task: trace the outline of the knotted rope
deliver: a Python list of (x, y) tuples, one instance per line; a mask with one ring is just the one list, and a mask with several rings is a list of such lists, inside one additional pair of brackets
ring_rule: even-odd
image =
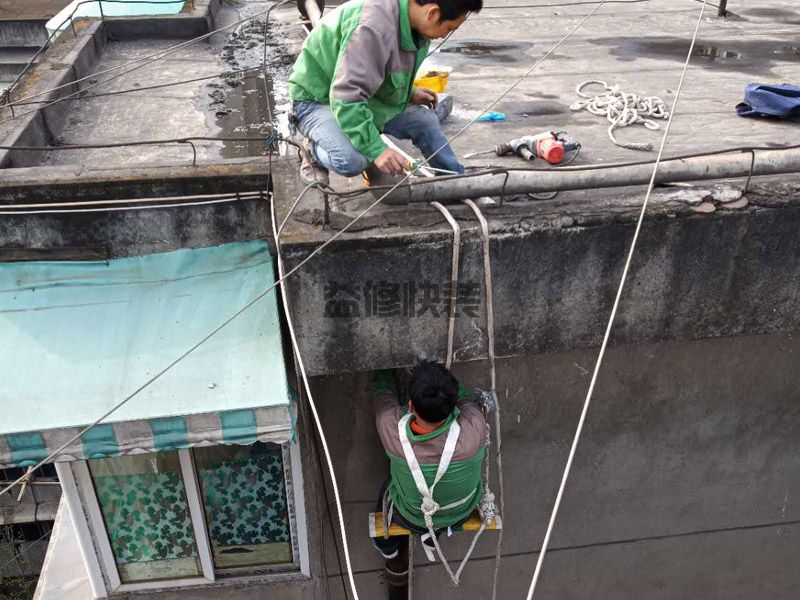
[[(660, 97), (654, 96), (643, 97), (636, 94), (621, 91), (618, 85), (610, 86), (605, 82), (600, 80), (590, 80), (582, 83), (576, 87), (576, 94), (585, 99), (577, 101), (570, 106), (570, 110), (576, 111), (585, 110), (597, 116), (605, 116), (610, 123), (608, 130), (609, 137), (613, 143), (620, 147), (633, 150), (652, 151), (654, 146), (650, 143), (634, 142), (619, 142), (614, 135), (614, 129), (641, 123), (649, 130), (658, 130), (661, 126), (652, 119), (666, 119), (670, 116), (665, 103)], [(583, 92), (584, 88), (591, 85), (600, 85), (605, 88), (605, 92), (595, 95), (591, 95)]]

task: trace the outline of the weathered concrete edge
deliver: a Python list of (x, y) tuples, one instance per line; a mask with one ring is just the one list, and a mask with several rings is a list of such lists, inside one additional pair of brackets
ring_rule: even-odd
[[(45, 59), (36, 65), (22, 80), (21, 94), (27, 97), (61, 86), (68, 86), (46, 93), (36, 99), (49, 102), (76, 92), (76, 87), (67, 85), (88, 74), (88, 70), (98, 57), (105, 45), (105, 35), (99, 21), (78, 28), (77, 37), (62, 36), (53, 48), (58, 50), (52, 54), (45, 53)], [(29, 106), (15, 107), (14, 111), (30, 113), (22, 117), (3, 139), (2, 146), (39, 145), (48, 145), (51, 135), (60, 130), (59, 115), (61, 108), (58, 104), (53, 106), (32, 110)], [(0, 168), (6, 168), (18, 161), (24, 166), (37, 163), (41, 154), (28, 152), (26, 156), (7, 149), (0, 151)], [(11, 107), (3, 107), (1, 114), (3, 118), (13, 117)]]
[[(176, 38), (190, 38), (200, 36), (213, 30), (216, 16), (221, 6), (221, 0), (196, 0), (194, 10), (187, 14), (153, 17), (110, 17), (104, 20), (96, 19), (83, 19), (76, 21), (77, 37), (67, 32), (59, 38), (52, 48), (47, 50), (39, 64), (35, 65), (22, 81), (25, 96), (70, 83), (86, 75), (102, 53), (109, 39)], [(57, 104), (36, 111), (20, 119), (18, 124), (3, 138), (3, 146), (48, 145), (50, 136), (57, 135), (63, 125), (60, 118), (64, 108)], [(16, 152), (12, 150), (0, 150), (0, 170), (14, 164), (29, 166), (37, 164), (41, 159), (41, 153), (27, 152)], [(48, 93), (38, 99), (52, 101), (76, 91), (72, 86)], [(1, 107), (0, 117), (5, 118), (13, 116), (11, 108)], [(29, 112), (29, 107), (17, 107), (16, 111)], [(53, 47), (58, 49), (54, 56)]]
[[(34, 167), (6, 169), (0, 182), (0, 204), (12, 205), (26, 203), (62, 203), (66, 206), (72, 202), (151, 198), (260, 191), (269, 190), (271, 174), (268, 161), (261, 156), (200, 164), (196, 166), (161, 166), (126, 168), (94, 168), (79, 165), (50, 167)], [(275, 177), (286, 177), (295, 170), (295, 163), (286, 157), (275, 157), (271, 163)]]
[[(800, 242), (795, 233), (800, 226), (800, 203), (777, 208), (674, 219), (646, 219), (611, 342), (620, 345), (723, 337), (800, 330)], [(492, 237), (497, 356), (518, 356), (599, 346), (633, 230), (633, 223), (612, 222), (589, 227), (535, 230)], [(331, 283), (351, 283), (359, 294), (368, 282), (448, 282), (452, 246), (445, 235), (430, 235), (403, 246), (401, 241), (355, 240), (332, 244), (287, 281), (298, 338), (311, 375), (409, 365), (419, 356), (442, 357), (446, 334), (445, 316), (340, 317), (325, 316)], [(462, 362), (486, 357), (485, 312), (482, 299), (477, 316), (456, 319), (456, 359)], [(479, 238), (470, 230), (462, 246), (461, 281), (481, 284), (483, 276)], [(310, 253), (311, 247), (283, 245), (287, 268), (293, 268)]]
[(105, 25), (110, 39), (117, 41), (152, 38), (191, 38), (206, 34), (214, 29), (216, 15), (221, 7), (221, 0), (194, 0), (194, 9), (189, 12), (172, 15), (132, 17), (110, 17), (105, 19)]

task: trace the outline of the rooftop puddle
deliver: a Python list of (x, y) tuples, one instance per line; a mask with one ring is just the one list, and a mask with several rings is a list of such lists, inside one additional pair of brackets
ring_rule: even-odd
[[(285, 36), (284, 27), (274, 21), (266, 24), (262, 18), (243, 24), (217, 43), (225, 68), (231, 71), (247, 70), (209, 83), (206, 87), (208, 109), (215, 123), (221, 129), (219, 137), (265, 137), (273, 125), (283, 132), (287, 126), (290, 101), (285, 83), (275, 87), (273, 81), (286, 82), (290, 75), (294, 57), (286, 53), (281, 41)], [(231, 158), (265, 155), (266, 148), (262, 141), (224, 142), (220, 145), (220, 157)], [(232, 14), (227, 16), (232, 22), (264, 8), (262, 4), (247, 1), (225, 6)], [(270, 108), (275, 122), (270, 123)]]
[(800, 11), (796, 11), (784, 9), (770, 8), (756, 8), (743, 11), (742, 14), (746, 16), (756, 17), (760, 17), (768, 19), (773, 19), (782, 24), (800, 24)]
[(523, 61), (526, 57), (526, 51), (534, 44), (528, 43), (509, 43), (478, 41), (467, 41), (450, 43), (441, 48), (437, 53), (448, 54), (447, 60), (455, 60), (459, 62), (468, 61), (476, 61), (488, 63), (513, 63)]
[[(694, 49), (692, 64), (743, 72), (754, 72), (762, 74), (776, 66), (783, 63), (800, 63), (800, 42), (793, 41), (735, 41), (731, 40), (712, 43), (699, 42)], [(688, 45), (686, 39), (664, 38), (647, 40), (610, 38), (595, 40), (598, 45), (613, 46), (611, 53), (623, 60), (633, 61), (640, 57), (673, 59), (681, 62), (685, 60)]]

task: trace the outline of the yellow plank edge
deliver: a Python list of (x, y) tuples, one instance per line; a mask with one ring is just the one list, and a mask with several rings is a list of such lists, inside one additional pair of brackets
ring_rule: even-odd
[[(383, 520), (383, 516), (382, 512), (369, 513), (369, 525), (370, 537), (374, 538), (379, 537), (383, 537), (384, 533)], [(482, 522), (479, 512), (475, 510), (470, 517), (458, 530), (461, 531), (478, 531)], [(408, 536), (411, 532), (407, 529), (397, 524), (393, 523), (389, 525), (389, 536)], [(486, 530), (493, 530), (502, 529), (502, 519), (498, 514), (486, 528)]]

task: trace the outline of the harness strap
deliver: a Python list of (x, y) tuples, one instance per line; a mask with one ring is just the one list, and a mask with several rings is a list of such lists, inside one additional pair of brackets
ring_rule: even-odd
[(405, 457), (418, 491), (423, 499), (421, 507), (427, 528), (432, 528), (432, 518), (434, 514), (443, 508), (448, 509), (457, 507), (467, 502), (471, 498), (472, 494), (460, 500), (442, 507), (434, 500), (433, 495), (435, 487), (445, 474), (451, 463), (460, 434), (461, 428), (457, 421), (453, 421), (450, 427), (442, 454), (433, 483), (428, 487), (407, 433), (407, 424), (413, 415), (409, 413), (398, 421), (398, 430), (399, 436)]
[[(453, 573), (440, 547), (433, 525), (433, 515), (440, 510), (455, 508), (466, 503), (473, 497), (473, 492), (461, 499), (443, 506), (438, 505), (433, 497), (435, 487), (445, 474), (452, 460), (461, 429), (457, 421), (453, 421), (450, 427), (443, 451), (432, 486), (428, 487), (406, 431), (408, 423), (413, 415), (407, 414), (398, 421), (398, 432), (404, 454), (416, 486), (423, 499), (421, 507), (428, 533), (421, 537), (422, 545), (429, 560), (434, 560), (433, 553), (425, 542), (430, 539), (434, 546), (440, 560), (454, 585), (458, 586), (460, 582), (459, 576), (471, 553), (474, 548), (474, 543), (458, 570), (456, 574)], [(476, 541), (485, 527), (481, 527), (474, 541)]]

